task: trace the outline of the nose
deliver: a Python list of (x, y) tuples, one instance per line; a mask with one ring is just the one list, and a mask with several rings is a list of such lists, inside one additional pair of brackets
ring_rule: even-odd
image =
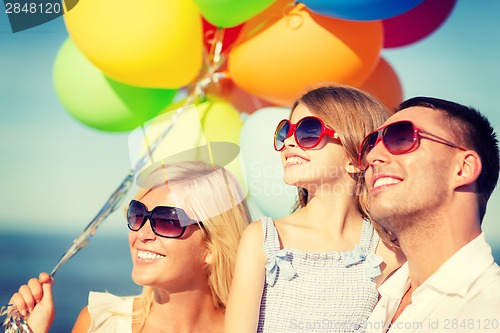
[(292, 124), (290, 126), (289, 132), (288, 130), (287, 136), (283, 142), (284, 142), (285, 147), (293, 147), (297, 146), (297, 144), (295, 136), (295, 131), (296, 127)]
[(387, 150), (383, 142), (379, 144), (382, 140), (382, 136), (380, 134), (373, 147), (368, 153), (366, 156), (366, 160), (369, 166), (378, 164), (385, 163), (387, 162), (389, 157), (390, 157), (390, 153)]
[(153, 232), (150, 219), (148, 218), (140, 229), (136, 232), (134, 233), (137, 233), (137, 238), (144, 242), (149, 240), (153, 240), (157, 237), (155, 233)]
[(296, 140), (294, 135), (289, 135), (284, 141), (285, 148), (286, 147), (293, 147), (297, 146)]

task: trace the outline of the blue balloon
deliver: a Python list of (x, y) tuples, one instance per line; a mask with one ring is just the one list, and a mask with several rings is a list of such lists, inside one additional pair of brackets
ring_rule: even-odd
[(307, 8), (316, 13), (323, 15), (342, 19), (364, 21), (385, 19), (399, 15), (415, 7), (425, 0), (300, 0)]

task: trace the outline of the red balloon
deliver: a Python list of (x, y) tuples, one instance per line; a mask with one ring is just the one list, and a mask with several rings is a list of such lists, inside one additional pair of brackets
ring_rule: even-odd
[(360, 88), (364, 90), (376, 97), (387, 107), (392, 110), (402, 102), (403, 96), (402, 88), (397, 74), (388, 62), (384, 59), (380, 58), (379, 62), (371, 75)]
[(446, 21), (456, 4), (456, 0), (425, 0), (424, 2), (409, 11), (394, 17), (382, 20), (384, 31), (384, 48), (391, 48), (404, 46), (420, 40), (429, 35), (433, 32)]
[[(234, 27), (228, 28), (219, 28), (220, 30), (222, 44), (221, 53), (223, 53), (230, 48), (237, 38), (244, 24), (239, 25)], [(217, 41), (217, 34), (218, 28), (207, 21), (203, 18), (203, 22), (204, 42), (206, 50), (210, 53), (212, 49)]]

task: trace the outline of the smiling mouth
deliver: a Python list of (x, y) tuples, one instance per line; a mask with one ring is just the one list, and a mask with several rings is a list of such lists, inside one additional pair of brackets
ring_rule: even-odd
[(145, 261), (159, 260), (165, 257), (164, 255), (160, 255), (160, 254), (148, 251), (146, 251), (138, 250), (137, 255), (138, 259)]
[(286, 159), (287, 165), (291, 165), (304, 164), (309, 162), (309, 161), (300, 157), (296, 156), (293, 156)]
[(401, 182), (402, 181), (391, 177), (383, 177), (378, 179), (377, 179), (373, 185), (373, 189), (376, 189), (381, 187), (384, 186), (397, 184)]

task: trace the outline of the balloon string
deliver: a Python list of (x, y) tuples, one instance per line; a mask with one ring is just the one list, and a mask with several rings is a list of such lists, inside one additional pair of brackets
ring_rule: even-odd
[(225, 33), (225, 29), (223, 28), (217, 27), (214, 33), (214, 35), (211, 41), (210, 42), (211, 45), (209, 53), (209, 66), (213, 66), (213, 65), (218, 63), (222, 60), (222, 50), (224, 37)]
[[(107, 218), (112, 213), (116, 210), (130, 189), (133, 182), (135, 173), (137, 172), (153, 158), (153, 154), (160, 143), (168, 134), (188, 105), (194, 104), (197, 97), (201, 96), (201, 82), (197, 82), (194, 90), (190, 93), (182, 107), (178, 109), (172, 118), (171, 124), (166, 128), (159, 138), (152, 143), (147, 142), (147, 153), (138, 161), (133, 169), (131, 169), (124, 179), (108, 199), (100, 210), (93, 219), (86, 227), (81, 234), (76, 237), (73, 242), (60, 259), (49, 275), (54, 276), (61, 266), (69, 260), (78, 252), (86, 246), (99, 227)], [(25, 333), (32, 333), (26, 322), (27, 318), (20, 316), (15, 306), (9, 305), (1, 308), (0, 313), (0, 317), (5, 315), (6, 318), (2, 325), (6, 333), (14, 332)], [(141, 128), (144, 132), (144, 123)]]

